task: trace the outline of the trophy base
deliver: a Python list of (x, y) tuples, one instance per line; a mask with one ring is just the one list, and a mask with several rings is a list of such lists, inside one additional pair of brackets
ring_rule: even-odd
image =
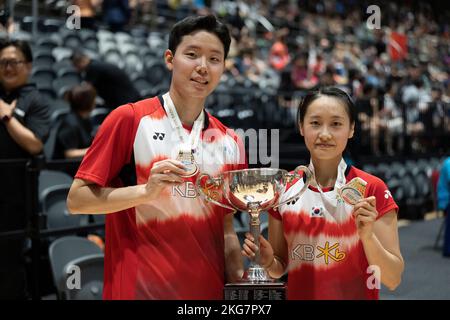
[(240, 282), (234, 283), (226, 284), (224, 288), (224, 299), (227, 300), (284, 300), (286, 299), (286, 287), (284, 283), (280, 282), (265, 282), (255, 283)]

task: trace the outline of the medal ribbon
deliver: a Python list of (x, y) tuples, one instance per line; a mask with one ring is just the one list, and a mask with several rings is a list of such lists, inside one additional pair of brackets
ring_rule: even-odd
[[(325, 194), (320, 186), (317, 182), (315, 174), (315, 170), (312, 161), (310, 161), (309, 168), (313, 174), (313, 180), (312, 182), (313, 186), (317, 188), (320, 194), (325, 207), (329, 213), (335, 212), (338, 203), (337, 199), (329, 199)], [(338, 172), (336, 181), (333, 189), (338, 197), (338, 189), (342, 188), (346, 183), (345, 172), (347, 165), (342, 158), (338, 166)]]
[(184, 129), (175, 107), (173, 101), (170, 96), (169, 92), (163, 95), (164, 104), (163, 106), (169, 118), (172, 127), (176, 132), (181, 142), (182, 146), (182, 151), (187, 151), (192, 152), (197, 146), (199, 142), (204, 121), (204, 111), (202, 110), (200, 114), (194, 122), (190, 135), (187, 138), (187, 134)]

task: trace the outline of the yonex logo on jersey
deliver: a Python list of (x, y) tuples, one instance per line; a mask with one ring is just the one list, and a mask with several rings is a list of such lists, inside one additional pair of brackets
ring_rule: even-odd
[(163, 140), (165, 136), (165, 133), (161, 133), (155, 132), (154, 136), (153, 134), (153, 139), (155, 140), (160, 139), (158, 140)]
[(299, 198), (298, 197), (294, 199), (289, 202), (286, 203), (286, 205), (295, 205), (295, 204), (298, 200)]
[(307, 244), (299, 244), (295, 246), (291, 253), (291, 259), (293, 260), (312, 261), (316, 258), (323, 258), (326, 265), (330, 264), (330, 260), (337, 262), (344, 260), (347, 253), (339, 251), (339, 243), (334, 243), (331, 247), (329, 242), (327, 241), (324, 246), (325, 247), (317, 246), (318, 253), (316, 256), (316, 249), (314, 246)]
[(392, 195), (390, 191), (389, 190), (385, 190), (384, 192), (385, 194), (384, 195), (385, 199), (388, 199), (390, 196), (392, 199)]

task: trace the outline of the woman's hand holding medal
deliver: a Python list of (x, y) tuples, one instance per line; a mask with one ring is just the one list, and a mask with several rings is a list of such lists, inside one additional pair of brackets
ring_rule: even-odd
[(359, 237), (363, 241), (370, 238), (373, 234), (373, 227), (378, 215), (376, 208), (376, 200), (375, 196), (369, 196), (371, 197), (361, 199), (355, 204), (353, 210), (352, 214), (355, 219)]

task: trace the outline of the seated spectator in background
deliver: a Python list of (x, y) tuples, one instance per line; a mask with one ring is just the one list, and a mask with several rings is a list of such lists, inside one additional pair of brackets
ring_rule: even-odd
[(289, 33), (289, 29), (285, 28), (279, 31), (276, 37), (276, 40), (273, 44), (270, 50), (269, 57), (269, 63), (275, 70), (280, 71), (284, 69), (289, 63), (291, 59), (289, 53), (288, 47), (286, 43), (286, 37)]
[(131, 16), (131, 9), (128, 0), (103, 0), (102, 5), (102, 12), (104, 21), (109, 27), (112, 32), (123, 31), (128, 24), (130, 20)]
[(318, 78), (314, 75), (308, 69), (308, 54), (302, 53), (296, 56), (294, 60), (291, 72), (291, 79), (296, 90), (306, 90), (310, 89), (315, 86), (318, 82)]
[(386, 91), (383, 98), (383, 105), (380, 111), (380, 128), (384, 131), (386, 150), (387, 154), (391, 156), (395, 154), (394, 146), (394, 140), (397, 140), (397, 150), (402, 153), (403, 149), (403, 141), (402, 137), (403, 131), (403, 122), (402, 111), (399, 105), (395, 100), (395, 94), (398, 89), (398, 84), (394, 83), (388, 83), (386, 86)]
[[(18, 40), (0, 41), (0, 159), (26, 159), (38, 154), (43, 150), (43, 144), (48, 134), (49, 120), (49, 115), (47, 102), (39, 94), (36, 88), (28, 82), (32, 68), (32, 52), (27, 42)], [(27, 200), (25, 166), (0, 166), (0, 227), (0, 232), (25, 229), (27, 224), (26, 207)], [(26, 274), (23, 254), (24, 238), (4, 240), (0, 238), (0, 299), (23, 299), (27, 297), (26, 290)]]
[(433, 86), (431, 92), (431, 101), (428, 102), (423, 109), (419, 109), (419, 118), (424, 127), (421, 141), (422, 145), (429, 147), (424, 150), (427, 151), (437, 151), (442, 147), (445, 153), (445, 148), (442, 142), (445, 141), (445, 135), (448, 130), (448, 114), (449, 104), (444, 102), (442, 99), (442, 95), (443, 91), (441, 87), (437, 86)]
[(104, 107), (112, 109), (124, 104), (137, 101), (141, 99), (140, 95), (132, 83), (128, 75), (118, 67), (110, 63), (93, 60), (81, 51), (75, 51), (71, 58), (72, 62), (75, 67), (83, 76), (84, 80), (92, 84), (95, 88), (97, 93), (104, 101)]
[(327, 66), (326, 70), (320, 75), (319, 82), (319, 86), (333, 86), (337, 84), (335, 80), (335, 75), (334, 68), (331, 66)]
[(254, 83), (258, 84), (261, 79), (262, 75), (264, 71), (267, 67), (264, 61), (256, 57), (254, 49), (247, 48), (241, 51), (241, 55), (239, 59), (237, 59), (237, 66), (236, 66), (239, 71), (240, 75), (244, 76), (244, 78), (248, 78)]
[(380, 155), (379, 144), (379, 103), (377, 93), (377, 89), (370, 84), (366, 83), (363, 88), (363, 95), (356, 99), (355, 103), (357, 111), (358, 120), (356, 123), (355, 129), (361, 136), (361, 140), (360, 147), (367, 152), (368, 151), (373, 155)]
[(58, 131), (56, 143), (55, 158), (62, 158), (71, 159), (76, 158), (82, 158), (85, 154), (92, 141), (92, 124), (90, 119), (90, 115), (95, 106), (96, 90), (90, 83), (83, 82), (83, 83), (74, 87), (68, 92), (67, 97), (72, 111), (64, 118)]
[(446, 221), (444, 238), (443, 255), (450, 258), (450, 157), (447, 157), (442, 166), (439, 177), (438, 186), (437, 184), (438, 209), (445, 211), (446, 215)]
[(81, 28), (86, 29), (97, 30), (97, 25), (96, 21), (97, 9), (103, 0), (72, 0), (72, 4), (78, 6), (80, 9), (80, 14)]
[(14, 32), (15, 28), (14, 22), (12, 18), (11, 16), (10, 18), (9, 10), (6, 8), (4, 8), (0, 7), (0, 33), (3, 32), (10, 34), (10, 33)]

